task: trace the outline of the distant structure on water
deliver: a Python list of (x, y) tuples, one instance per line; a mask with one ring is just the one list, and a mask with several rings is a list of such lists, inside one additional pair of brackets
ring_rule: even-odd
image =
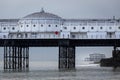
[(95, 53), (93, 54), (89, 54), (89, 57), (85, 58), (85, 61), (93, 61), (95, 63), (99, 63), (101, 59), (104, 59), (105, 58), (105, 54)]

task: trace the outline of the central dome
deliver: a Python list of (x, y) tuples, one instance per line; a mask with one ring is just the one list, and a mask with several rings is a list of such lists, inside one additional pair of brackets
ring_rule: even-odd
[(28, 15), (22, 18), (27, 19), (60, 19), (62, 18), (54, 14), (45, 12), (42, 8), (41, 12), (36, 12)]

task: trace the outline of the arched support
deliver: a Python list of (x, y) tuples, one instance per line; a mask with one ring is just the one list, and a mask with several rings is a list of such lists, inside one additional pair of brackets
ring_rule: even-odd
[(29, 71), (29, 47), (15, 46), (5, 46), (4, 49), (4, 71)]
[(60, 46), (59, 49), (59, 68), (60, 70), (64, 70), (71, 69), (69, 70), (74, 69), (75, 69), (75, 46), (69, 46), (71, 47), (67, 46)]

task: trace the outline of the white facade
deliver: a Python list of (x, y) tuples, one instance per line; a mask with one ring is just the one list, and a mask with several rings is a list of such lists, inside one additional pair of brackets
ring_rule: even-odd
[(45, 10), (43, 10), (40, 12), (33, 13), (24, 17), (20, 19), (0, 19), (0, 38), (3, 39), (64, 39), (62, 38), (69, 39), (120, 39), (120, 19), (63, 19), (60, 17), (56, 15), (49, 13), (43, 11)]

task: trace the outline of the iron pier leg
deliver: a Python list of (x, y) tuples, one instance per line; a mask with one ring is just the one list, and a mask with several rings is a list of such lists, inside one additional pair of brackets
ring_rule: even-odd
[(114, 49), (112, 53), (113, 59), (113, 67), (116, 68), (117, 68), (117, 53), (116, 46), (114, 46)]
[(26, 47), (26, 70), (29, 70), (29, 47)]
[(59, 49), (59, 69), (62, 70), (68, 70), (75, 69), (75, 47), (74, 46), (70, 47), (66, 46), (60, 46)]
[(29, 47), (17, 46), (5, 46), (4, 49), (4, 71), (28, 71), (29, 69)]
[(6, 45), (4, 48), (4, 70), (6, 70), (7, 69), (6, 64), (7, 64), (6, 61), (7, 61), (6, 58), (7, 57), (6, 54)]

